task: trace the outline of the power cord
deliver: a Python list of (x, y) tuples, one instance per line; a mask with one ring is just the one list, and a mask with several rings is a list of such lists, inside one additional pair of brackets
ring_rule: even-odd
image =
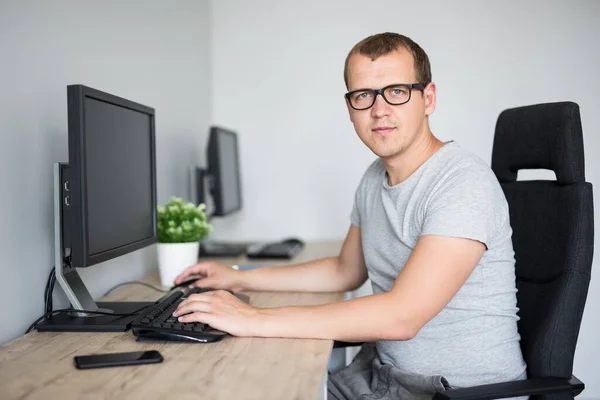
[[(48, 278), (45, 290), (44, 305), (44, 309), (46, 314), (52, 312), (53, 306), (53, 292), (56, 281), (56, 265), (51, 270)], [(63, 258), (64, 263), (71, 267), (71, 253)]]
[(25, 334), (29, 333), (38, 323), (44, 319), (63, 312), (74, 312), (95, 315), (93, 314), (103, 315), (116, 316), (121, 317), (134, 316), (139, 314), (145, 309), (152, 305), (146, 305), (137, 310), (130, 313), (114, 313), (99, 311), (81, 310), (70, 308), (56, 310), (46, 313), (35, 321), (27, 330)]
[(49, 275), (46, 286), (45, 291), (44, 309), (46, 314), (52, 311), (53, 305), (53, 290), (55, 282), (56, 282), (55, 267), (53, 267)]
[(106, 296), (111, 293), (115, 290), (123, 286), (129, 285), (132, 284), (137, 284), (145, 286), (159, 292), (165, 293), (169, 292), (169, 290), (165, 290), (146, 283), (145, 282), (137, 281), (128, 281), (119, 284), (113, 287), (107, 291), (104, 295), (105, 296)]

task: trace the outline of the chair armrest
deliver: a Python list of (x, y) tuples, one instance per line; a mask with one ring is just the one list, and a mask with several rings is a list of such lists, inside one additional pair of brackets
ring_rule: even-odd
[(361, 346), (365, 343), (363, 342), (350, 342), (340, 341), (334, 340), (333, 347), (334, 348), (352, 347)]
[(571, 379), (561, 378), (535, 378), (519, 381), (507, 382), (457, 389), (452, 389), (442, 392), (435, 393), (433, 400), (476, 400), (508, 398), (532, 395), (540, 395), (561, 392), (572, 392), (574, 396), (578, 395), (584, 389), (585, 385), (573, 375)]

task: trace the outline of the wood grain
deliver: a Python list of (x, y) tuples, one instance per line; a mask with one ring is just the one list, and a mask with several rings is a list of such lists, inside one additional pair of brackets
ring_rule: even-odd
[[(0, 347), (0, 399), (105, 399), (112, 398), (135, 399), (224, 399), (316, 399), (320, 395), (321, 387), (332, 345), (330, 340), (244, 338), (228, 337), (220, 342), (209, 344), (196, 344), (160, 341), (136, 342), (132, 333), (59, 333), (34, 331)], [(89, 370), (77, 370), (72, 363), (74, 355), (131, 351), (159, 349), (165, 360), (160, 364)], [(261, 293), (248, 293), (251, 304), (261, 307), (274, 307), (288, 305), (314, 305), (343, 300), (343, 293)], [(118, 290), (102, 300), (155, 300), (162, 295), (141, 285), (132, 285)], [(339, 251), (341, 242), (310, 244), (292, 261), (300, 262), (315, 258), (336, 255)], [(158, 286), (158, 273), (143, 280)], [(242, 258), (226, 261), (232, 264), (251, 263)], [(268, 264), (264, 262), (251, 261), (255, 263)]]

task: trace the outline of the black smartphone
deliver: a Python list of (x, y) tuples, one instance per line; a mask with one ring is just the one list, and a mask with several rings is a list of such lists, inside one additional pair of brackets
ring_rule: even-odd
[(75, 356), (74, 361), (76, 368), (81, 369), (99, 368), (106, 367), (159, 363), (163, 361), (162, 355), (157, 350), (152, 350), (150, 351), (142, 351), (118, 353), (98, 354), (93, 355)]

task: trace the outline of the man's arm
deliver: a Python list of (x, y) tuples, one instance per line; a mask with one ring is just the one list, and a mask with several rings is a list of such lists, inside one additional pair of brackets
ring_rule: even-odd
[(351, 225), (344, 242), (339, 256), (324, 258), (300, 264), (277, 267), (263, 267), (251, 270), (241, 271), (240, 280), (240, 285), (243, 289), (254, 291), (302, 291), (325, 292), (345, 291), (356, 289), (365, 282), (368, 277), (363, 255), (360, 228)]
[(260, 310), (256, 334), (260, 336), (277, 337), (298, 337), (332, 339), (348, 341), (407, 340), (415, 336), (421, 328), (444, 308), (459, 290), (476, 266), (484, 252), (486, 246), (479, 242), (467, 239), (438, 236), (423, 236), (418, 242), (408, 261), (389, 292), (377, 294), (347, 301), (314, 307), (290, 307)]
[(392, 289), (388, 292), (320, 306), (302, 306), (265, 309), (258, 309), (242, 303), (229, 293), (220, 291), (206, 294), (193, 295), (182, 303), (176, 313), (176, 317), (192, 312), (182, 317), (183, 322), (199, 321), (238, 336), (306, 338), (317, 338), (349, 341), (408, 340), (415, 336), (424, 325), (442, 310), (455, 295), (477, 265), (486, 247), (480, 242), (468, 239), (432, 235), (421, 237), (402, 271), (398, 276)]

